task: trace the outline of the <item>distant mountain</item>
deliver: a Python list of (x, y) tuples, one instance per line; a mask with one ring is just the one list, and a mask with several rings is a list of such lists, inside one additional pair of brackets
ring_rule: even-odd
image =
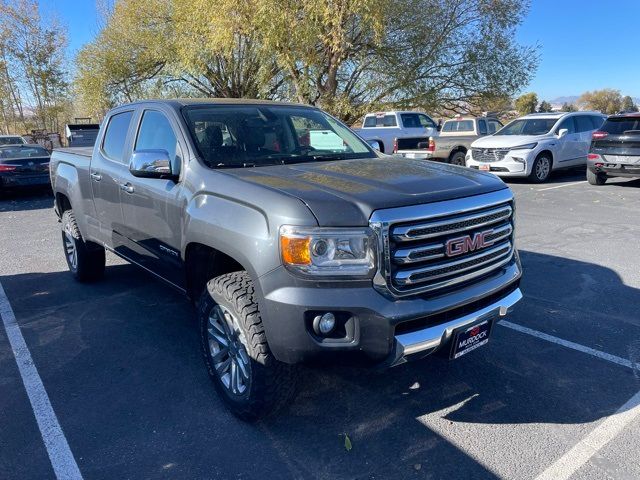
[[(548, 100), (549, 103), (553, 105), (561, 105), (565, 103), (571, 104), (575, 104), (580, 96), (562, 96), (556, 98), (552, 100)], [(635, 97), (637, 98), (633, 98), (633, 100), (636, 105), (640, 104), (640, 98)]]

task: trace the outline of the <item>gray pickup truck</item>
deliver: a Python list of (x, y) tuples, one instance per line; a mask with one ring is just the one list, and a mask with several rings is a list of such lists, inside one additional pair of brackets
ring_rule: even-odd
[(410, 148), (398, 148), (397, 153), (406, 158), (435, 159), (441, 160), (451, 164), (464, 166), (466, 154), (473, 142), (478, 138), (493, 134), (503, 126), (498, 119), (487, 117), (457, 117), (450, 120), (445, 121), (438, 136), (427, 138), (417, 137), (415, 142), (411, 143), (411, 139), (405, 139), (404, 143)]
[(230, 410), (244, 420), (255, 420), (289, 402), (295, 390), (296, 364), (303, 362), (331, 362), (391, 366), (439, 351), (456, 358), (486, 343), (496, 320), (506, 315), (520, 298), (521, 266), (514, 243), (514, 200), (511, 191), (494, 175), (453, 166), (384, 156), (375, 151), (339, 121), (315, 108), (300, 105), (244, 100), (166, 100), (128, 104), (110, 111), (104, 120), (93, 150), (61, 149), (52, 154), (51, 175), (56, 211), (62, 226), (62, 243), (70, 271), (80, 281), (96, 281), (105, 272), (105, 250), (115, 253), (189, 296), (196, 303), (203, 355), (214, 386)]

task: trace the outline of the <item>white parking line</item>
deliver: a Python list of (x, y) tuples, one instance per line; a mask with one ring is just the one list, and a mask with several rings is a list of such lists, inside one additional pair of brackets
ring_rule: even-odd
[(538, 189), (535, 190), (540, 191), (544, 191), (554, 189), (561, 188), (569, 186), (576, 185), (582, 183), (588, 183), (585, 181), (577, 181), (579, 182), (575, 182), (549, 187)]
[(565, 454), (538, 476), (536, 480), (559, 480), (568, 479), (586, 463), (603, 447), (612, 440), (631, 422), (640, 415), (640, 391), (632, 397), (617, 411), (605, 420)]
[(532, 329), (503, 320), (498, 324), (508, 328), (530, 335), (537, 337), (550, 342), (588, 354), (613, 363), (633, 369), (637, 369), (640, 370), (640, 363), (635, 363), (624, 358), (620, 357), (572, 342)]
[[(613, 414), (609, 416), (585, 437), (538, 476), (535, 480), (561, 480), (568, 479), (585, 464), (603, 447), (612, 440), (630, 423), (640, 416), (640, 392), (638, 392)], [(615, 364), (634, 369), (640, 369), (640, 364), (629, 361), (629, 360), (562, 339), (545, 333), (503, 320), (499, 324), (511, 329), (569, 348), (588, 354)]]
[(83, 479), (80, 471), (59, 423), (41, 379), (32, 358), (3, 287), (0, 283), (0, 315), (22, 379), (53, 469), (58, 480)]

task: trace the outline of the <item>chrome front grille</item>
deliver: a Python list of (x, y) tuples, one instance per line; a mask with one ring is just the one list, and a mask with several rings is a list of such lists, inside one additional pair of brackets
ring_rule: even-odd
[(375, 281), (377, 287), (384, 287), (396, 297), (441, 289), (464, 282), (472, 282), (502, 267), (512, 259), (514, 250), (513, 201), (510, 191), (506, 189), (490, 194), (445, 202), (374, 212), (371, 225), (381, 237), (381, 266)]
[(472, 159), (476, 161), (489, 163), (496, 162), (500, 161), (504, 159), (509, 150), (505, 149), (481, 148), (472, 148)]

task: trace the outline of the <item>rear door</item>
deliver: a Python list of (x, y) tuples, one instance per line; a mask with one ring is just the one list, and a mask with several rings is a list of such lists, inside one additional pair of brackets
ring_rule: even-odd
[(592, 134), (596, 129), (594, 126), (591, 115), (576, 115), (574, 118), (576, 126), (576, 130), (579, 135), (579, 151), (577, 152), (580, 156), (575, 164), (578, 165), (586, 165), (586, 158), (591, 144)]
[[(121, 193), (121, 199), (124, 222), (122, 231), (126, 241), (126, 245), (123, 254), (128, 258), (180, 288), (184, 288), (184, 273), (180, 250), (182, 238), (182, 213), (185, 207), (182, 203), (181, 184), (170, 179), (144, 178), (134, 177), (128, 169), (123, 176), (125, 188)], [(161, 109), (149, 108), (142, 111), (135, 121), (137, 127), (132, 151), (149, 150), (165, 150), (172, 161), (172, 172), (180, 172), (183, 154), (186, 148), (177, 123), (172, 117), (171, 112)]]
[(563, 129), (565, 129), (569, 132), (563, 137), (558, 139), (558, 148), (556, 151), (554, 166), (557, 168), (561, 168), (579, 164), (581, 160), (582, 147), (580, 134), (576, 132), (576, 127), (574, 117), (570, 116), (565, 118), (556, 129), (556, 135)]
[(94, 154), (91, 161), (90, 174), (95, 208), (100, 227), (101, 240), (110, 247), (118, 251), (123, 245), (123, 215), (120, 200), (120, 194), (125, 175), (128, 173), (128, 161), (131, 149), (130, 142), (131, 137), (130, 133), (134, 111), (130, 109), (117, 111), (106, 120), (105, 134), (102, 138), (99, 148), (94, 149)]

